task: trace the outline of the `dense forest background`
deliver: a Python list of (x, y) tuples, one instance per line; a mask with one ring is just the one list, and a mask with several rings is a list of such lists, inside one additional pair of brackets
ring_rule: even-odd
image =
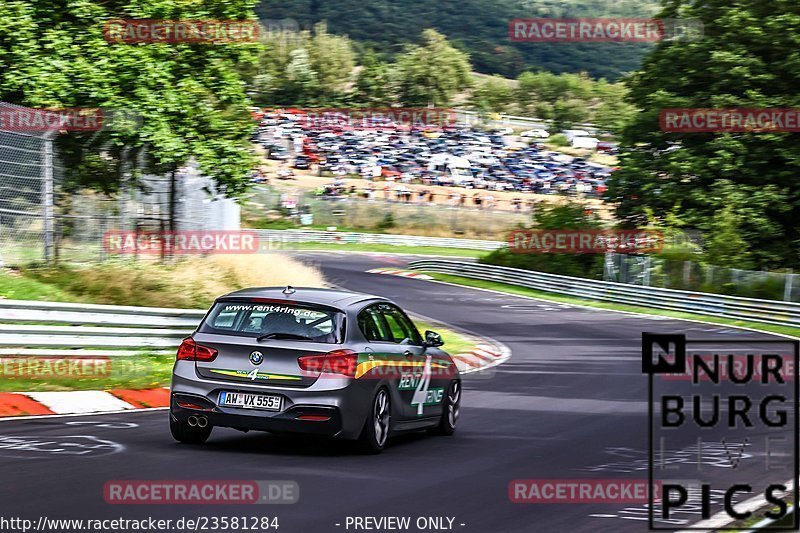
[(508, 24), (512, 19), (543, 17), (554, 18), (651, 17), (658, 11), (659, 0), (386, 0), (261, 0), (256, 7), (256, 12), (261, 20), (294, 19), (302, 29), (311, 29), (317, 22), (326, 21), (331, 34), (347, 35), (363, 49), (371, 49), (388, 60), (403, 50), (404, 44), (417, 42), (423, 29), (432, 28), (445, 35), (452, 45), (469, 54), (472, 65), (478, 72), (515, 78), (525, 70), (570, 73), (584, 72), (595, 78), (614, 80), (638, 68), (644, 55), (652, 46), (648, 44), (622, 43), (534, 43), (512, 42), (508, 36)]

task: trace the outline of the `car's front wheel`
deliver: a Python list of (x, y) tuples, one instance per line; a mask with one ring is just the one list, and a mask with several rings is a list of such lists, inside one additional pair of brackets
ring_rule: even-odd
[(366, 421), (358, 442), (361, 451), (368, 454), (378, 454), (384, 450), (391, 428), (391, 404), (389, 394), (386, 388), (380, 388), (376, 394), (372, 403), (372, 408)]
[(176, 441), (187, 444), (203, 444), (209, 437), (213, 427), (206, 422), (202, 427), (196, 423), (191, 426), (188, 421), (180, 421), (174, 418), (170, 414), (170, 430), (173, 437)]
[(452, 435), (455, 431), (460, 414), (461, 390), (461, 381), (455, 380), (450, 383), (443, 401), (443, 413), (438, 425), (431, 431), (436, 434), (448, 436)]

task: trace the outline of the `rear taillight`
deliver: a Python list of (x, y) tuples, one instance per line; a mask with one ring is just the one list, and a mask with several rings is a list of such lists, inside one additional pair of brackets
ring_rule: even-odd
[(298, 366), (305, 372), (316, 374), (327, 373), (341, 374), (350, 377), (355, 377), (358, 364), (358, 357), (355, 351), (345, 349), (340, 350), (336, 350), (320, 355), (309, 355), (298, 357)]
[(187, 360), (209, 362), (214, 360), (218, 354), (218, 350), (198, 344), (190, 337), (185, 339), (184, 339), (177, 351), (177, 360)]

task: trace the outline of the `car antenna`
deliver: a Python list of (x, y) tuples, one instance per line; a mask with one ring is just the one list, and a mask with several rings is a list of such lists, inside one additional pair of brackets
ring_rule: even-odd
[(291, 285), (287, 285), (285, 289), (282, 292), (283, 294), (288, 295), (294, 294), (296, 291)]

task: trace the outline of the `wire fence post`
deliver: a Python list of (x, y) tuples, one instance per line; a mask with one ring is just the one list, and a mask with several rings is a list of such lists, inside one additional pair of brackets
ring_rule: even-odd
[(42, 196), (44, 223), (44, 261), (48, 263), (52, 262), (53, 257), (54, 213), (53, 161), (53, 139), (46, 139), (44, 142), (44, 155)]
[(793, 280), (794, 276), (793, 272), (790, 268), (785, 276), (784, 293), (784, 298), (783, 296), (784, 301), (791, 301)]

